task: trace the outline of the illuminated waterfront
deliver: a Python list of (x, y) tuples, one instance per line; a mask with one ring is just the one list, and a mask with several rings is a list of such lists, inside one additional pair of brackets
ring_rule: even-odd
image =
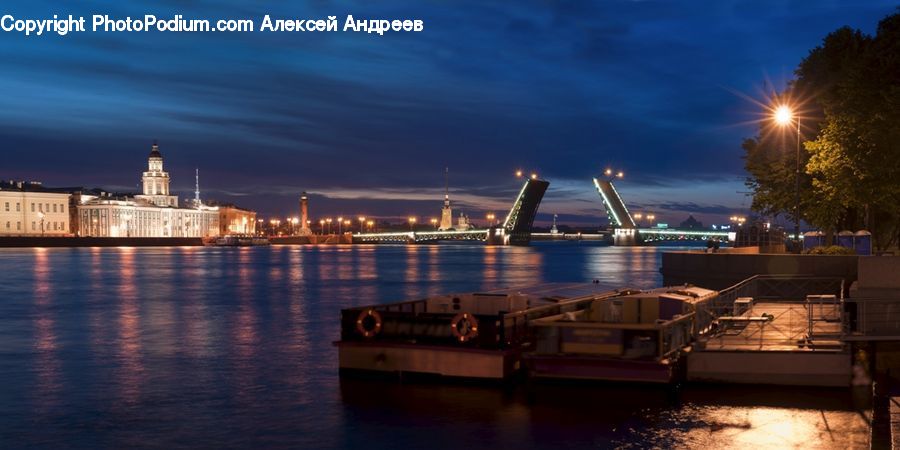
[(49, 447), (223, 447), (259, 445), (306, 448), (364, 447), (371, 448), (504, 447), (513, 442), (519, 447), (658, 445), (808, 447), (864, 446), (868, 439), (866, 402), (855, 403), (850, 391), (785, 388), (691, 387), (674, 394), (666, 390), (605, 385), (545, 386), (509, 388), (339, 380), (334, 342), (338, 336), (338, 314), (341, 307), (416, 298), (448, 291), (469, 291), (550, 281), (599, 281), (605, 286), (650, 288), (659, 285), (659, 247), (611, 247), (580, 243), (540, 243), (528, 248), (473, 245), (427, 246), (347, 246), (236, 248), (3, 249), (0, 258), (0, 442)]

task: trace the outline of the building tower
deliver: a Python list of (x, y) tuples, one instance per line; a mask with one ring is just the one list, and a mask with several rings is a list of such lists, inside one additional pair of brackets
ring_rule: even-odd
[(308, 197), (305, 191), (301, 195), (300, 202), (301, 218), (301, 222), (300, 235), (308, 235), (312, 234), (311, 230), (309, 226), (308, 203)]
[(193, 203), (195, 208), (199, 208), (203, 205), (200, 198), (199, 179), (199, 168), (195, 168), (195, 195)]
[(445, 192), (444, 207), (443, 205), (439, 230), (442, 231), (453, 229), (453, 217), (450, 200), (449, 199), (449, 168), (445, 166)]
[(178, 197), (170, 195), (170, 178), (168, 173), (163, 169), (163, 158), (159, 150), (158, 144), (154, 140), (148, 159), (148, 170), (144, 172), (142, 178), (143, 194), (135, 198), (142, 198), (159, 206), (164, 206), (177, 207), (178, 203)]

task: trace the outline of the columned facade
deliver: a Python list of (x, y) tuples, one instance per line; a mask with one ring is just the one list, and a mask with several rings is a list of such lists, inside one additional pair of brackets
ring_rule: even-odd
[(163, 170), (163, 160), (157, 144), (153, 144), (148, 160), (148, 171), (143, 173), (143, 194), (132, 197), (102, 197), (82, 195), (78, 207), (79, 236), (111, 237), (214, 237), (220, 235), (220, 223), (219, 208), (200, 204), (190, 208), (178, 208), (178, 197), (170, 194), (168, 173)]

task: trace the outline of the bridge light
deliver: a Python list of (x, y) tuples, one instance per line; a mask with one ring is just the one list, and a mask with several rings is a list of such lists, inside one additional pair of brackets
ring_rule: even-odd
[(531, 179), (534, 180), (535, 180), (539, 177), (538, 176), (536, 173), (532, 173), (531, 175)]
[(613, 175), (612, 174), (612, 169), (608, 168), (604, 170), (604, 174), (607, 176)]
[(516, 177), (521, 178), (523, 175), (523, 171), (521, 170), (517, 170), (515, 173)]
[(624, 174), (622, 171), (620, 171), (616, 174), (617, 178), (623, 178)]

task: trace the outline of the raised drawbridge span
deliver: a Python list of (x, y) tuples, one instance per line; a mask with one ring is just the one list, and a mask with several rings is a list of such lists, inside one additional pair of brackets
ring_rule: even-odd
[(531, 231), (541, 200), (549, 185), (549, 181), (529, 178), (524, 183), (515, 200), (512, 207), (501, 225), (482, 229), (431, 231), (389, 232), (379, 233), (358, 233), (353, 235), (353, 243), (422, 243), (442, 241), (482, 241), (489, 244), (504, 245), (529, 245), (531, 238)]

